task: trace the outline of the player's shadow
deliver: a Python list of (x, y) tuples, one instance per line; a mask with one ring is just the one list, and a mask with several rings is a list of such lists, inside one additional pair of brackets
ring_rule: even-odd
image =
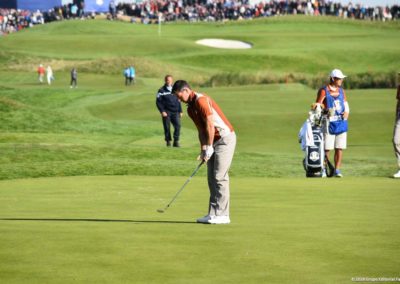
[(100, 222), (109, 223), (145, 223), (166, 224), (196, 224), (196, 222), (190, 221), (181, 221), (159, 220), (141, 220), (119, 219), (106, 219), (86, 218), (0, 218), (0, 221), (25, 221), (48, 222), (97, 222), (102, 223)]

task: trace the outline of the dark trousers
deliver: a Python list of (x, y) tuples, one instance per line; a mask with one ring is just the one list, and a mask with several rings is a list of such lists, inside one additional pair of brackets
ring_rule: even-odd
[(171, 137), (170, 126), (172, 122), (174, 129), (173, 137), (174, 141), (179, 141), (181, 123), (180, 122), (180, 113), (178, 112), (167, 112), (168, 116), (162, 118), (163, 124), (164, 129), (165, 141), (172, 141)]
[(77, 85), (77, 79), (75, 78), (71, 78), (71, 81), (70, 85), (76, 87)]

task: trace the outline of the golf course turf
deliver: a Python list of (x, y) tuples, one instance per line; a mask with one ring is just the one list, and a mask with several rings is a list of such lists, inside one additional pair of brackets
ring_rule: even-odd
[[(400, 182), (389, 177), (397, 170), (391, 142), (395, 111), (395, 89), (345, 89), (350, 106), (348, 146), (343, 159), (343, 179), (306, 179), (302, 164), (303, 155), (296, 136), (316, 96), (317, 88), (295, 81), (279, 82), (290, 74), (310, 80), (339, 67), (348, 77), (365, 72), (385, 74), (400, 71), (399, 24), (360, 22), (319, 17), (311, 18), (297, 16), (222, 24), (189, 24), (181, 23), (164, 25), (159, 37), (157, 27), (96, 20), (57, 22), (22, 31), (0, 39), (0, 283), (352, 283), (352, 277), (400, 277), (400, 207)], [(196, 224), (195, 219), (207, 214), (208, 196), (205, 166), (201, 169), (164, 215), (155, 211), (165, 206), (197, 166), (198, 145), (195, 127), (186, 114), (182, 120), (182, 148), (165, 148), (161, 120), (155, 105), (155, 93), (168, 72), (178, 79), (187, 79), (194, 89), (208, 94), (216, 100), (234, 126), (239, 140), (231, 170), (231, 225), (213, 226)], [(252, 42), (253, 48), (246, 50), (222, 50), (196, 45), (195, 41), (204, 38), (222, 38)], [(35, 70), (40, 63), (52, 66), (56, 77), (52, 86), (39, 85)], [(134, 86), (124, 87), (123, 68), (131, 64), (135, 66), (138, 78)], [(69, 70), (78, 67), (78, 89), (69, 89)], [(214, 76), (221, 78), (213, 83), (209, 79)], [(332, 33), (337, 40), (332, 45)]]

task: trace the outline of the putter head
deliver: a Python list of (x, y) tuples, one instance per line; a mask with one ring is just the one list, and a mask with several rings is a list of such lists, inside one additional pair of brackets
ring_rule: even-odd
[(164, 213), (166, 211), (163, 209), (157, 209), (157, 212), (160, 213)]

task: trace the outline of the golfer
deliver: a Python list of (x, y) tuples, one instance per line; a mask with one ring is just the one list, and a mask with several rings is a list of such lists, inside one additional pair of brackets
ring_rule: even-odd
[(180, 80), (175, 82), (171, 92), (181, 101), (186, 103), (188, 115), (192, 119), (198, 130), (200, 144), (201, 148), (200, 159), (207, 163), (208, 171), (208, 184), (210, 192), (209, 207), (208, 214), (196, 221), (200, 223), (217, 224), (230, 224), (229, 212), (230, 200), (229, 177), (228, 173), (233, 157), (236, 144), (236, 136), (232, 126), (214, 100), (203, 94), (194, 92), (186, 81)]
[(400, 73), (398, 73), (398, 79), (397, 98), (396, 117), (393, 138), (393, 143), (396, 157), (397, 157), (398, 168), (398, 172), (393, 175), (394, 178), (400, 178)]
[(171, 147), (171, 132), (170, 130), (171, 122), (174, 128), (173, 139), (173, 147), (180, 147), (179, 141), (181, 124), (182, 110), (181, 104), (177, 98), (170, 92), (172, 91), (173, 77), (170, 75), (166, 75), (164, 79), (165, 84), (159, 89), (157, 94), (156, 105), (161, 115), (163, 124), (164, 131), (164, 135), (167, 147)]
[(316, 102), (323, 105), (329, 111), (328, 116), (328, 125), (325, 132), (325, 153), (329, 161), (329, 154), (331, 150), (335, 150), (334, 158), (335, 166), (335, 170), (334, 177), (343, 177), (343, 176), (340, 170), (342, 161), (343, 151), (347, 146), (347, 133), (348, 129), (347, 122), (350, 110), (345, 93), (342, 87), (343, 80), (346, 76), (338, 69), (334, 69), (330, 74), (330, 80), (329, 84), (318, 91), (317, 101)]

